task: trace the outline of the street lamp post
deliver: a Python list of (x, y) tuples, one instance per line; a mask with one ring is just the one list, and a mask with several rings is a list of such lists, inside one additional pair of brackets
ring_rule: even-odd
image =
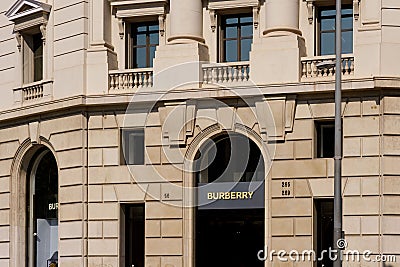
[(336, 10), (335, 45), (336, 64), (335, 75), (335, 134), (334, 165), (334, 230), (333, 237), (335, 249), (338, 250), (338, 256), (332, 265), (335, 267), (342, 267), (342, 261), (338, 245), (338, 240), (342, 238), (342, 191), (341, 187), (342, 165), (342, 132), (341, 109), (341, 81), (342, 77), (341, 66), (342, 65), (341, 50), (342, 46), (341, 41), (341, 30), (342, 26), (341, 19), (341, 0), (336, 0)]

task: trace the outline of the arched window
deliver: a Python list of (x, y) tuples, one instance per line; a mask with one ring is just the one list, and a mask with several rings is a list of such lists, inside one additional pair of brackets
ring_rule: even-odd
[(264, 180), (264, 160), (260, 150), (256, 144), (250, 139), (243, 135), (234, 133), (224, 133), (211, 139), (208, 139), (200, 148), (196, 155), (196, 174), (198, 183), (225, 182), (239, 182), (262, 181)]
[(53, 266), (57, 266), (58, 260), (58, 170), (56, 161), (52, 153), (47, 149), (40, 149), (34, 156), (29, 167), (27, 175), (28, 180), (27, 187), (27, 209), (26, 207), (28, 221), (27, 222), (27, 237), (28, 243), (27, 250), (27, 266), (32, 267)]

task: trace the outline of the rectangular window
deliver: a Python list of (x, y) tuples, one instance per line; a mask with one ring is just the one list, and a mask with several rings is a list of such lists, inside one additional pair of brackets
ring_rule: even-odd
[(143, 23), (135, 23), (130, 25), (130, 35), (129, 42), (127, 46), (129, 50), (128, 53), (128, 57), (127, 68), (145, 68), (153, 66), (153, 61), (155, 54), (155, 50), (159, 43), (159, 26), (158, 22), (147, 22)]
[(221, 17), (221, 38), (220, 57), (222, 62), (226, 62), (249, 61), (249, 55), (253, 38), (253, 19), (251, 14), (237, 14), (235, 15), (229, 15)]
[(121, 143), (122, 153), (122, 163), (130, 165), (144, 165), (144, 129), (123, 129), (121, 134), (122, 138), (121, 137), (122, 145)]
[(334, 121), (326, 121), (322, 122), (317, 122), (315, 123), (316, 131), (316, 154), (318, 158), (333, 158), (334, 156), (334, 150), (335, 130), (335, 126)]
[(314, 241), (317, 249), (316, 251), (316, 255), (319, 259), (323, 255), (323, 259), (321, 261), (317, 261), (317, 267), (333, 267), (333, 262), (329, 258), (329, 253), (327, 252), (321, 253), (324, 251), (329, 251), (329, 248), (333, 249), (333, 229), (334, 231), (333, 222), (333, 213), (334, 203), (332, 199), (319, 199), (314, 201), (314, 236)]
[(145, 257), (145, 208), (144, 204), (137, 204), (133, 205), (126, 205), (122, 206), (121, 223), (120, 231), (121, 241), (121, 266), (127, 266), (144, 267)]
[[(335, 7), (325, 7), (319, 9), (318, 14), (318, 24), (319, 40), (318, 55), (335, 55), (335, 39), (336, 17), (336, 11)], [(344, 5), (342, 9), (342, 32), (341, 36), (342, 42), (342, 54), (353, 53), (353, 10), (351, 6)]]
[(39, 81), (43, 79), (43, 43), (42, 36), (39, 32), (34, 34), (23, 34), (23, 38), (24, 42), (23, 47), (23, 63), (24, 83), (29, 83)]

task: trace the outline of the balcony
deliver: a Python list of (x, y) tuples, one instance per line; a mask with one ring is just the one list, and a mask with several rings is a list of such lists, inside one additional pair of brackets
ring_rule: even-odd
[(250, 62), (246, 61), (246, 62), (219, 63), (204, 64), (202, 65), (203, 79), (203, 86), (216, 85), (236, 85), (243, 84), (249, 81), (250, 77), (249, 78), (250, 68)]
[(141, 88), (151, 88), (153, 85), (153, 72), (152, 68), (141, 68), (139, 69), (115, 70), (109, 71), (109, 93), (118, 93), (135, 92)]
[(41, 81), (30, 83), (17, 88), (13, 89), (14, 99), (14, 103), (17, 104), (23, 104), (36, 102), (44, 99), (48, 99), (47, 100), (51, 97), (52, 93), (52, 89), (53, 81), (51, 80), (41, 80)]
[[(335, 62), (335, 55), (328, 55), (330, 56), (325, 56), (305, 57), (301, 58), (302, 70), (301, 81), (316, 81), (323, 80), (327, 79), (327, 80), (335, 78), (335, 66), (328, 66), (329, 64), (325, 67), (317, 68), (318, 64), (322, 63)], [(345, 78), (349, 78), (354, 76), (354, 56), (351, 54), (342, 55), (342, 76), (345, 80)]]

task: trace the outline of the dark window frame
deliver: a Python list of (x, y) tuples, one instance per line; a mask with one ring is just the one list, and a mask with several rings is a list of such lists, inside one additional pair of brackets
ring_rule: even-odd
[[(241, 52), (242, 42), (244, 40), (251, 40), (251, 43), (253, 43), (254, 30), (253, 27), (253, 14), (245, 12), (247, 13), (228, 14), (220, 16), (220, 24), (219, 22), (220, 27), (219, 42), (219, 62), (238, 62), (243, 61), (243, 56)], [(227, 61), (225, 53), (226, 49), (226, 41), (237, 41), (237, 61)], [(226, 29), (226, 20), (232, 18), (239, 18), (237, 23), (230, 24), (231, 26), (235, 25), (237, 30), (237, 36), (229, 38), (225, 37)], [(251, 36), (242, 36), (241, 26), (249, 26), (252, 25), (252, 32)], [(245, 23), (240, 22), (240, 18), (245, 18), (247, 17), (251, 18), (251, 22), (243, 22)]]
[[(120, 161), (121, 165), (145, 165), (145, 137), (144, 128), (122, 128), (120, 134), (121, 138), (121, 154), (120, 152), (121, 157)], [(129, 135), (134, 135), (133, 138), (140, 138), (140, 144), (139, 151), (136, 150), (137, 143), (136, 145), (134, 140), (132, 145), (129, 141)], [(137, 154), (139, 156), (134, 156)]]
[[(325, 120), (321, 121), (315, 121), (315, 152), (316, 158), (333, 158), (334, 156), (334, 146), (335, 148), (334, 139), (334, 130), (335, 124), (334, 120)], [(327, 136), (322, 132), (327, 130), (329, 130), (333, 131), (333, 137), (330, 143), (329, 142), (330, 150), (330, 151), (323, 150), (329, 145), (325, 144), (326, 141), (325, 139)]]
[[(323, 250), (328, 250), (330, 246), (332, 250), (334, 244), (333, 239), (333, 216), (334, 202), (332, 198), (318, 198), (314, 200), (314, 212), (313, 217), (314, 231), (313, 235), (314, 235), (313, 241), (316, 249), (316, 256), (320, 259)], [(322, 261), (317, 261), (316, 266), (319, 267), (333, 267), (333, 262), (329, 258), (329, 253), (325, 252)], [(321, 213), (326, 212), (323, 214)]]
[(39, 81), (43, 79), (43, 63), (44, 65), (43, 58), (43, 42), (41, 33), (40, 33), (32, 35), (33, 48), (32, 46), (33, 58), (33, 80), (34, 82)]
[[(334, 15), (326, 16), (323, 18), (330, 19), (334, 19), (334, 28), (330, 30), (321, 30), (321, 23), (322, 17), (321, 13), (324, 11), (333, 10), (335, 10), (335, 6), (330, 5), (328, 6), (319, 6), (317, 7), (316, 16), (317, 21), (316, 26), (316, 41), (315, 54), (319, 56), (324, 55), (334, 55), (334, 53), (330, 54), (322, 54), (322, 50), (321, 46), (322, 40), (322, 34), (325, 33), (333, 33), (335, 37), (336, 20), (336, 16)], [(342, 19), (351, 17), (353, 20), (354, 13), (352, 5), (347, 4), (343, 4), (345, 5), (342, 5)], [(351, 29), (347, 28), (343, 28), (343, 24), (342, 27), (342, 44), (343, 42), (343, 33), (346, 32), (352, 32), (352, 41), (353, 45), (351, 54), (354, 50), (354, 21), (353, 21)], [(343, 15), (343, 10), (352, 10), (351, 14), (347, 14)], [(334, 50), (336, 46), (334, 42)], [(343, 44), (342, 46), (342, 51), (343, 49)], [(342, 53), (343, 55), (343, 50)]]
[[(155, 48), (160, 44), (159, 29), (159, 22), (154, 20), (139, 22), (131, 22), (127, 28), (128, 36), (126, 45), (127, 49), (126, 54), (126, 68), (130, 69), (141, 68), (151, 68), (153, 65), (154, 54), (153, 56), (150, 49)], [(141, 48), (145, 48), (146, 52), (146, 61), (145, 66), (139, 66), (138, 61), (136, 55), (136, 50)], [(146, 43), (140, 45), (135, 42), (137, 42), (136, 37), (140, 34), (146, 34)], [(158, 34), (157, 43), (152, 43), (150, 37), (153, 34)], [(137, 31), (141, 27), (146, 27), (146, 31)], [(158, 28), (155, 30), (150, 30), (150, 27), (152, 27), (155, 26)]]
[(145, 229), (146, 225), (145, 220), (146, 220), (145, 203), (137, 203), (133, 204), (125, 204), (121, 205), (120, 228), (120, 266), (130, 266), (145, 267)]

